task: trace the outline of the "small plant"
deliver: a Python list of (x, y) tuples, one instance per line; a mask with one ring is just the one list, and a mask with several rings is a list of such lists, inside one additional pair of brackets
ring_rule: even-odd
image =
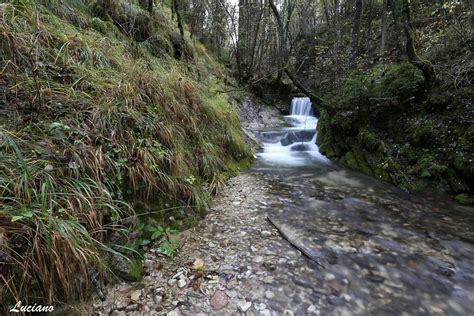
[(150, 224), (139, 223), (134, 230), (139, 236), (130, 243), (129, 248), (139, 254), (143, 258), (143, 251), (142, 247), (146, 246), (153, 242), (163, 239), (159, 249), (161, 253), (162, 253), (168, 256), (173, 257), (176, 255), (177, 243), (169, 239), (169, 236), (177, 232), (175, 230), (168, 227), (164, 228), (161, 226), (157, 226)]
[(189, 176), (184, 180), (190, 185), (193, 185), (195, 183), (196, 179), (193, 175), (191, 175)]
[(176, 240), (170, 240), (166, 239), (161, 245), (159, 249), (161, 253), (172, 258), (176, 256), (177, 251), (179, 244), (180, 243)]

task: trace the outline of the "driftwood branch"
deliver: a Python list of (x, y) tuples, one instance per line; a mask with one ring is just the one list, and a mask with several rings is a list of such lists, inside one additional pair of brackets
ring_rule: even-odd
[(302, 247), (292, 241), (289, 237), (278, 224), (271, 219), (271, 217), (267, 216), (267, 220), (275, 227), (283, 238), (288, 241), (291, 245), (297, 249), (302, 253), (309, 259), (317, 264), (326, 270), (326, 266), (321, 263), (318, 259), (313, 256), (306, 250)]

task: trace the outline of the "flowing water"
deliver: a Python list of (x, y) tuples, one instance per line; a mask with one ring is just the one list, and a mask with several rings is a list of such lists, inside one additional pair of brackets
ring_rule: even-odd
[(257, 132), (264, 146), (258, 157), (254, 170), (271, 174), (277, 184), (274, 194), (279, 197), (279, 202), (273, 205), (269, 218), (289, 240), (310, 258), (316, 264), (311, 265), (305, 281), (317, 293), (318, 301), (313, 303), (323, 305), (323, 312), (342, 314), (387, 315), (474, 315), (474, 210), (442, 199), (412, 196), (389, 184), (350, 170), (330, 161), (320, 153), (315, 143), (317, 119), (312, 113), (309, 98), (297, 98), (292, 101), (290, 115), (284, 117), (289, 126)]

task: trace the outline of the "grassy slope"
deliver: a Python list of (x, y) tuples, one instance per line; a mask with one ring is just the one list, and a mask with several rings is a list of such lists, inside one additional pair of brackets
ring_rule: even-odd
[(179, 210), (185, 217), (202, 214), (207, 207), (211, 193), (216, 192), (225, 179), (252, 156), (242, 139), (238, 119), (225, 94), (216, 93), (227, 79), (225, 69), (210, 57), (202, 45), (181, 39), (169, 16), (169, 7), (156, 6), (153, 16), (127, 1), (47, 1), (15, 0), (0, 4), (0, 92), (0, 139), (0, 271), (3, 276), (0, 296), (26, 300), (35, 294), (50, 302), (78, 297), (97, 273), (101, 274), (108, 269), (101, 260), (102, 251), (115, 251), (105, 243), (111, 231), (128, 233), (121, 219), (145, 212), (160, 214), (164, 208)]

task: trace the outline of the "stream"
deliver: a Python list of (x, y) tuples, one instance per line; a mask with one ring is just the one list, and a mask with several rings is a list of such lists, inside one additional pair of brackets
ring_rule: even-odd
[(306, 271), (305, 281), (307, 285), (327, 289), (325, 299), (329, 302), (327, 312), (334, 308), (356, 314), (393, 315), (474, 315), (474, 210), (436, 197), (429, 198), (410, 195), (389, 184), (343, 167), (330, 161), (320, 153), (315, 143), (317, 118), (313, 116), (309, 98), (294, 98), (289, 115), (284, 117), (289, 126), (261, 130), (256, 133), (263, 144), (262, 152), (258, 154), (253, 171), (271, 175), (277, 184), (272, 187), (272, 194), (279, 197), (284, 202), (269, 206), (268, 219), (288, 241), (315, 263)]

